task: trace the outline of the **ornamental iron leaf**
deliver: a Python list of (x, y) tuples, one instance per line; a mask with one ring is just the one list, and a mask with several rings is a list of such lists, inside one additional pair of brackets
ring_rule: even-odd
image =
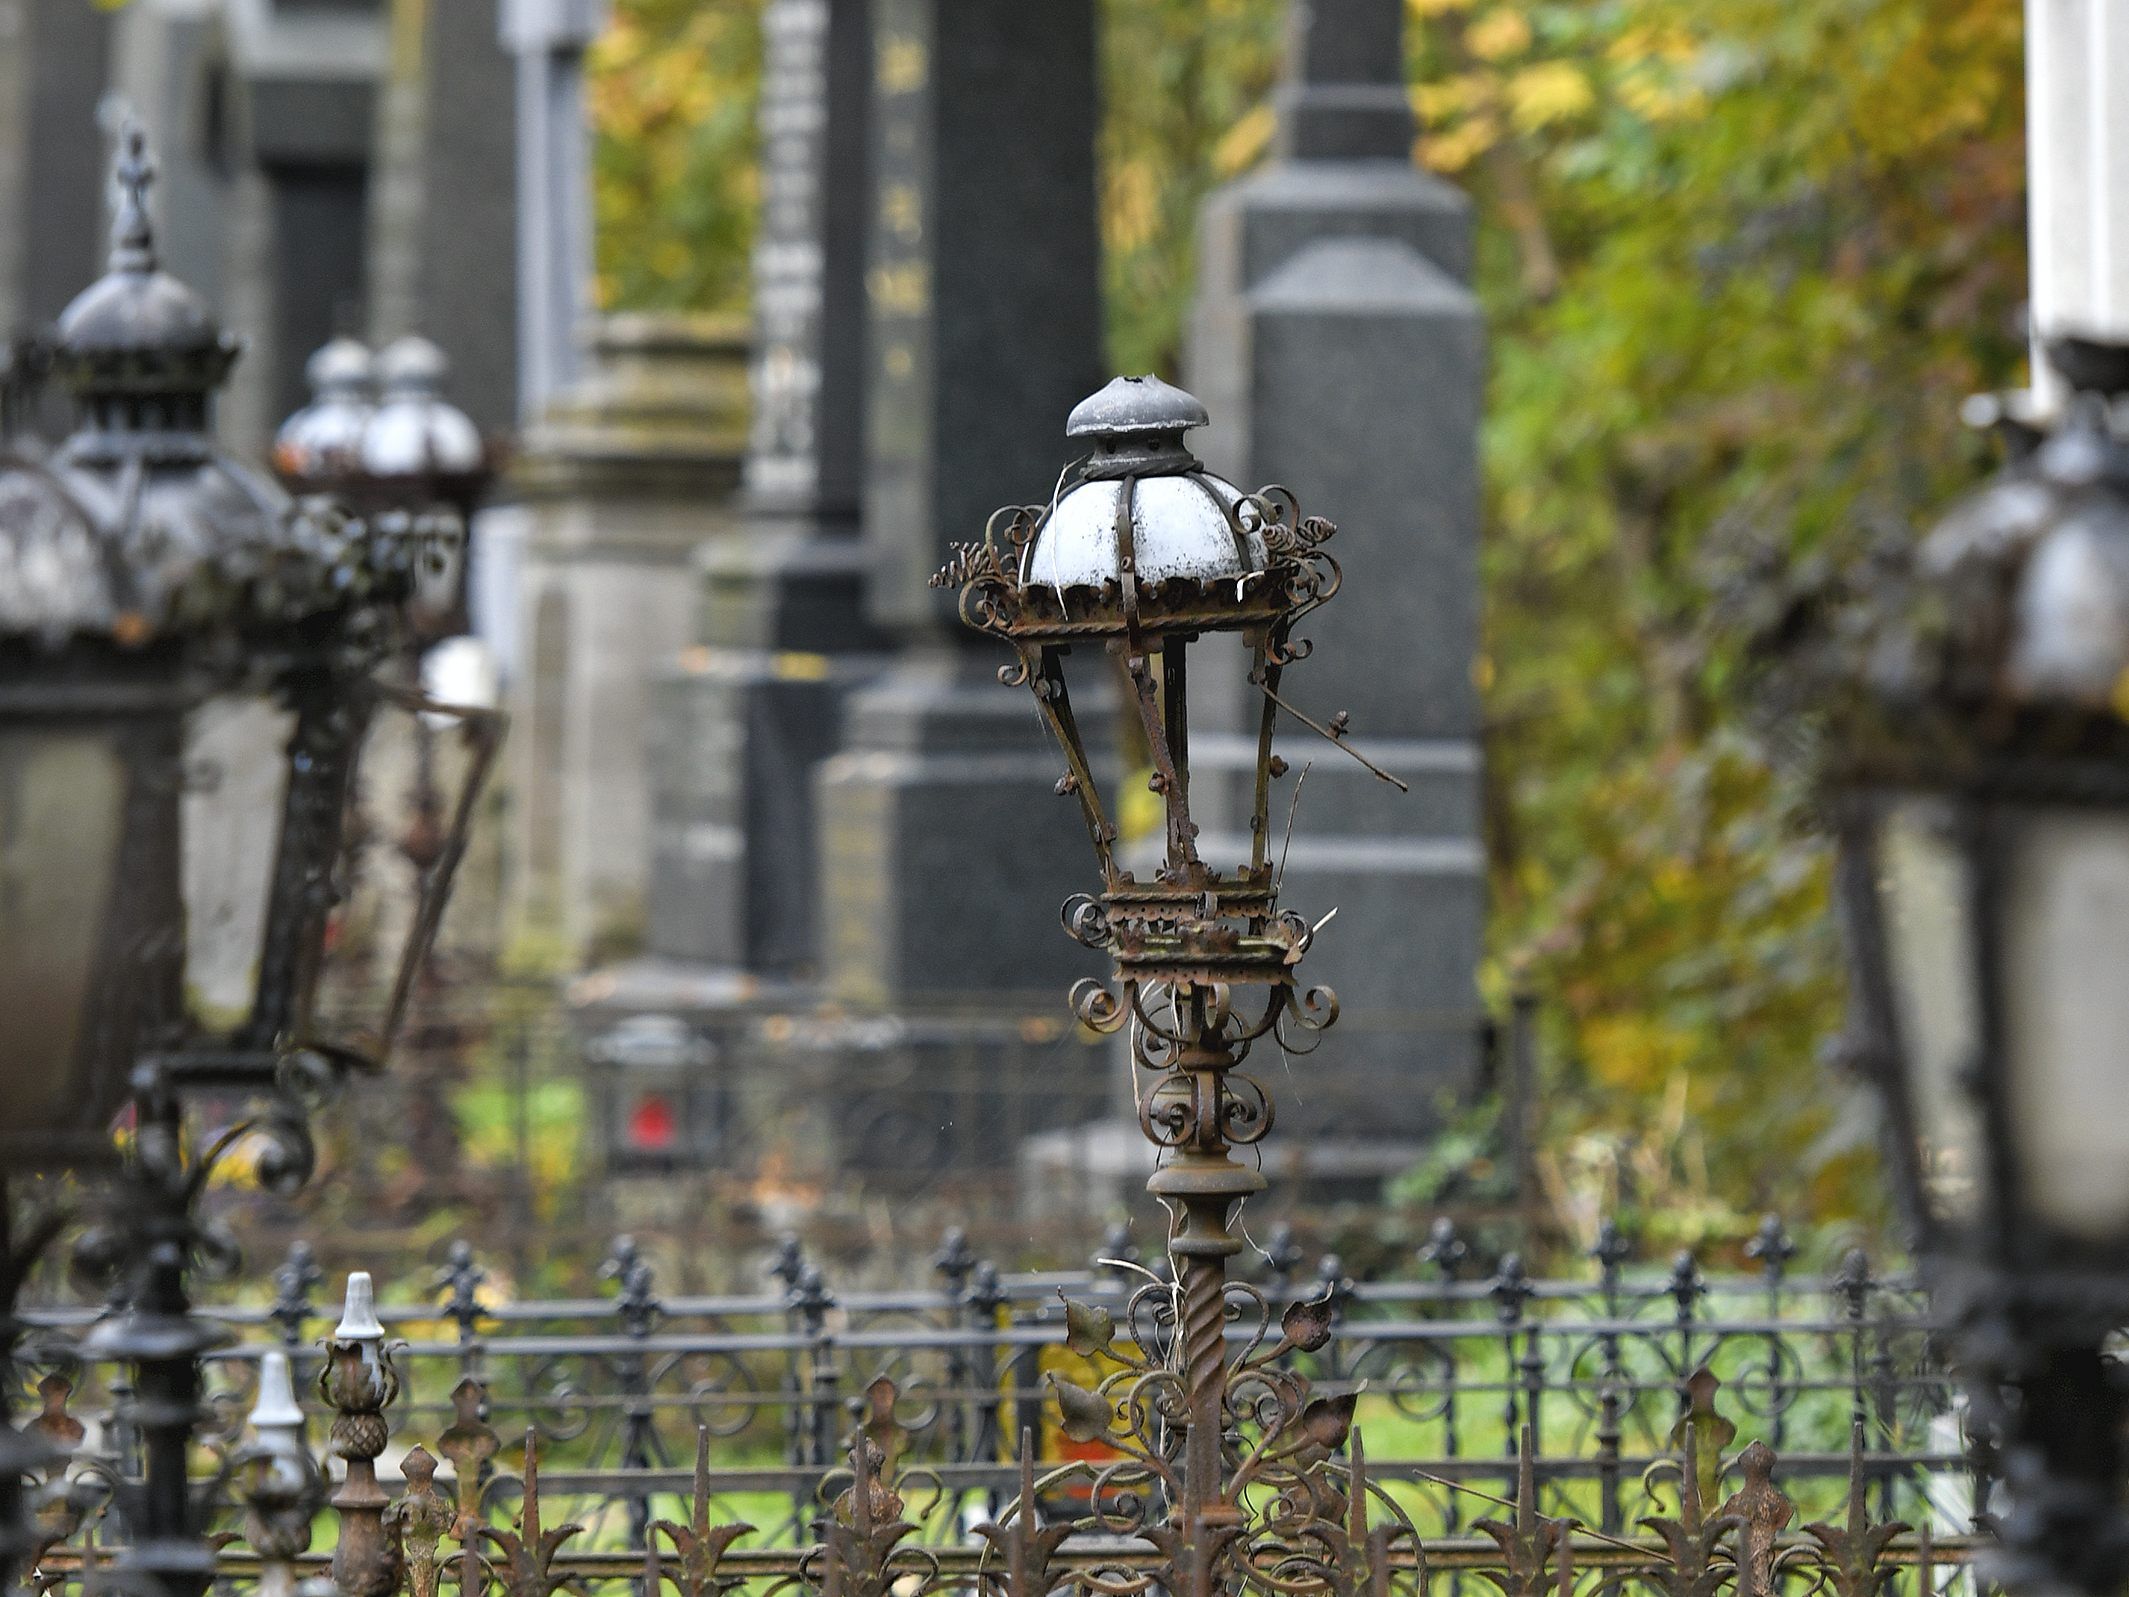
[(497, 1550), (495, 1569), (506, 1597), (550, 1597), (558, 1590), (586, 1591), (582, 1582), (555, 1569), (557, 1555), (565, 1544), (583, 1532), (583, 1526), (571, 1521), (549, 1530), (542, 1525), (538, 1465), (538, 1438), (535, 1429), (526, 1431), (522, 1501), (516, 1531), (480, 1527), (480, 1536)]
[(723, 1572), (724, 1557), (732, 1544), (756, 1529), (747, 1523), (711, 1524), (711, 1496), (709, 1486), (709, 1430), (698, 1426), (690, 1518), (686, 1527), (661, 1519), (652, 1523), (647, 1548), (653, 1567), (652, 1593), (657, 1596), (656, 1575), (663, 1573), (657, 1554), (657, 1535), (662, 1534), (671, 1541), (679, 1566), (669, 1577), (683, 1597), (719, 1597), (741, 1585), (746, 1577)]
[(1845, 1523), (1839, 1526), (1824, 1522), (1809, 1523), (1804, 1529), (1821, 1550), (1827, 1587), (1833, 1597), (1877, 1597), (1896, 1571), (1884, 1558), (1890, 1542), (1911, 1528), (1899, 1520), (1873, 1525), (1867, 1503), (1865, 1422), (1859, 1417), (1852, 1422)]

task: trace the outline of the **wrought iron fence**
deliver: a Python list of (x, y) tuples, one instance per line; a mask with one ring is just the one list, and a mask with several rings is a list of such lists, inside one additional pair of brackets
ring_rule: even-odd
[[(661, 1296), (650, 1261), (624, 1239), (607, 1262), (610, 1296), (507, 1302), (463, 1244), (431, 1281), (405, 1284), (378, 1313), (397, 1345), (390, 1442), (379, 1437), (386, 1481), (402, 1483), (403, 1520), (466, 1527), (510, 1597), (545, 1597), (521, 1568), (542, 1524), (580, 1527), (549, 1573), (642, 1583), (654, 1548), (666, 1579), (692, 1597), (689, 1569), (794, 1581), (836, 1533), (870, 1537), (906, 1517), (928, 1590), (1021, 1593), (981, 1549), (1007, 1547), (1031, 1500), (1043, 1525), (1131, 1541), (1157, 1489), (1116, 1436), (1079, 1427), (1058, 1393), (1099, 1389), (1110, 1344), (1091, 1345), (1074, 1313), (1098, 1317), (1127, 1351), (1159, 1341), (1167, 1273), (1113, 1245), (1087, 1270), (1001, 1273), (951, 1235), (936, 1257), (936, 1284), (908, 1292), (840, 1291), (792, 1244), (777, 1253), (759, 1294)], [(1689, 1255), (1649, 1269), (1608, 1229), (1586, 1279), (1533, 1278), (1513, 1254), (1481, 1273), (1452, 1227), (1439, 1225), (1408, 1279), (1355, 1283), (1333, 1256), (1308, 1267), (1288, 1234), (1268, 1239), (1255, 1284), (1235, 1286), (1227, 1338), (1237, 1368), (1248, 1363), (1263, 1304), (1297, 1298), (1322, 1319), (1321, 1342), (1284, 1348), (1278, 1365), (1318, 1392), (1352, 1398), (1347, 1418), (1366, 1443), (1326, 1458), (1348, 1500), (1378, 1504), (1373, 1530), (1405, 1550), (1387, 1589), (1566, 1557), (1591, 1580), (1680, 1578), (1672, 1542), (1650, 1543), (1641, 1522), (1670, 1521), (1709, 1558), (1744, 1533), (1709, 1506), (1730, 1487), (1769, 1500), (1771, 1476), (1729, 1444), (1755, 1440), (1780, 1457), (1784, 1502), (1827, 1525), (1918, 1526), (1888, 1557), (1962, 1560), (1995, 1486), (1991, 1452), (1964, 1431), (1919, 1293), (1852, 1253), (1831, 1276), (1798, 1274), (1787, 1234), (1771, 1220), (1755, 1242), (1756, 1273), (1706, 1274)], [(95, 1564), (82, 1539), (124, 1539), (123, 1497), (103, 1492), (135, 1471), (134, 1443), (109, 1420), (116, 1371), (80, 1363), (68, 1349), (93, 1309), (25, 1310), (41, 1432), (71, 1453), (52, 1475), (58, 1537), (46, 1573), (64, 1583)], [(321, 1273), (300, 1246), (278, 1269), (273, 1303), (208, 1311), (236, 1335), (208, 1364), (216, 1445), (236, 1456), (264, 1352), (281, 1349), (295, 1362), (313, 1425), (338, 1413), (314, 1384), (327, 1361)], [(481, 1468), (452, 1519), (422, 1496), (428, 1463), (441, 1456), (463, 1472), (473, 1436)], [(1690, 1443), (1726, 1456), (1693, 1510), (1677, 1499), (1680, 1452)], [(748, 1524), (756, 1552), (705, 1562), (714, 1526)], [(1827, 1569), (1831, 1543), (1783, 1542), (1782, 1570)], [(1731, 1548), (1725, 1580), (1747, 1582), (1761, 1552)], [(852, 1521), (851, 1471), (863, 1476), (869, 1530)], [(232, 1578), (257, 1568), (232, 1551)]]

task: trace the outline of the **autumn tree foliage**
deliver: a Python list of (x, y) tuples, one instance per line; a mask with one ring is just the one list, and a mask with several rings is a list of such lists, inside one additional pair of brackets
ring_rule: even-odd
[[(1745, 723), (1737, 657), (1711, 619), (1710, 588), (1725, 551), (1749, 536), (1800, 552), (1923, 519), (1986, 465), (1986, 448), (1957, 425), (1961, 397), (2021, 379), (2016, 313), (2024, 292), (2021, 4), (2018, 0), (1409, 0), (1416, 157), (1468, 188), (1480, 206), (1479, 273), (1494, 349), (1486, 431), (1485, 652), (1477, 665), (1487, 707), (1494, 920), (1487, 989), (1532, 982), (1550, 1004), (1545, 1149), (1556, 1213), (1571, 1234), (1608, 1203), (1643, 1212), (1652, 1238), (1732, 1233), (1762, 1204), (1833, 1216), (1868, 1208), (1871, 1133), (1860, 1095), (1830, 1078), (1818, 1057), (1839, 1021), (1840, 970), (1826, 911), (1825, 862)], [(1201, 198), (1266, 154), (1285, 0), (1105, 0), (1104, 219), (1112, 358), (1123, 368), (1176, 371)], [(734, 305), (744, 293), (758, 0), (620, 0), (597, 76), (602, 290), (619, 305)]]

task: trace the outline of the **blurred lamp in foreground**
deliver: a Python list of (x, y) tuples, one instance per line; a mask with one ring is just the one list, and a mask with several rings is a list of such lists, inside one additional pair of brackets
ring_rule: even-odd
[[(162, 1085), (261, 1089), (383, 1053), (392, 1015), (327, 1027), (312, 1002), (346, 863), (345, 817), (362, 738), (387, 690), (373, 673), (394, 646), (415, 575), (408, 541), (319, 504), (294, 505), (278, 486), (217, 450), (210, 436), (211, 400), (237, 354), (196, 295), (159, 269), (145, 202), (151, 172), (138, 130), (128, 130), (118, 161), (118, 204), (109, 270), (65, 310), (54, 333), (53, 370), (77, 404), (77, 428), (47, 460), (0, 459), (0, 1000), (10, 1022), (0, 1030), (0, 1166), (70, 1166), (110, 1155), (110, 1119), (143, 1064)], [(459, 847), (428, 881), (401, 960), (411, 966), (434, 927)], [(309, 1155), (299, 1135), (264, 1163), (263, 1175), (299, 1180)]]
[[(1853, 965), (1850, 1055), (1876, 1088), (1885, 1112), (1891, 1168), (1937, 1297), (1957, 1324), (1978, 1413), (2006, 1424), (2015, 1504), (2008, 1578), (2033, 1585), (2112, 1591), (2128, 1540), (2121, 1517), (2124, 1399), (2101, 1357), (2101, 1342), (2129, 1316), (2129, 444), (2109, 404), (2129, 387), (2129, 349), (2066, 339), (2051, 354), (2080, 392), (2068, 415), (2030, 451), (1957, 507), (1921, 542), (1883, 551), (1862, 569), (1792, 597), (1766, 634), (1778, 642), (1777, 707), (1815, 725), (1822, 804), (1839, 842), (1838, 898)], [(2006, 1378), (2021, 1395), (2007, 1410), (1996, 1398)]]

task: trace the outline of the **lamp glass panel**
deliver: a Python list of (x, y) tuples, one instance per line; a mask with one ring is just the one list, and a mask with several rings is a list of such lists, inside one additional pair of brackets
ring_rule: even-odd
[(229, 695), (209, 701), (193, 713), (187, 727), (185, 791), (183, 801), (183, 887), (186, 916), (185, 995), (194, 1020), (211, 1031), (225, 1032), (248, 1020), (257, 993), (268, 909), (279, 846), (293, 717), (270, 699), (259, 695)]
[(1981, 1118), (1967, 1078), (1976, 1058), (1980, 1035), (1974, 941), (1969, 908), (1969, 866), (1958, 846), (1946, 805), (1916, 796), (1890, 805), (1878, 838), (1879, 893), (1906, 1080), (1927, 1201), (1943, 1218), (1961, 1220), (1975, 1214), (1984, 1170)]
[(2119, 1241), (2129, 1230), (2129, 816), (2095, 810), (2035, 809), (2019, 820), (2007, 866), (2004, 915), (2008, 1101), (2028, 1212), (2073, 1235)]
[(52, 729), (0, 732), (0, 1018), (0, 1092), (11, 1135), (67, 1126), (79, 1118), (84, 1087), (77, 1068), (86, 1014), (96, 984), (113, 894), (125, 807), (126, 764), (112, 734), (90, 730)]

